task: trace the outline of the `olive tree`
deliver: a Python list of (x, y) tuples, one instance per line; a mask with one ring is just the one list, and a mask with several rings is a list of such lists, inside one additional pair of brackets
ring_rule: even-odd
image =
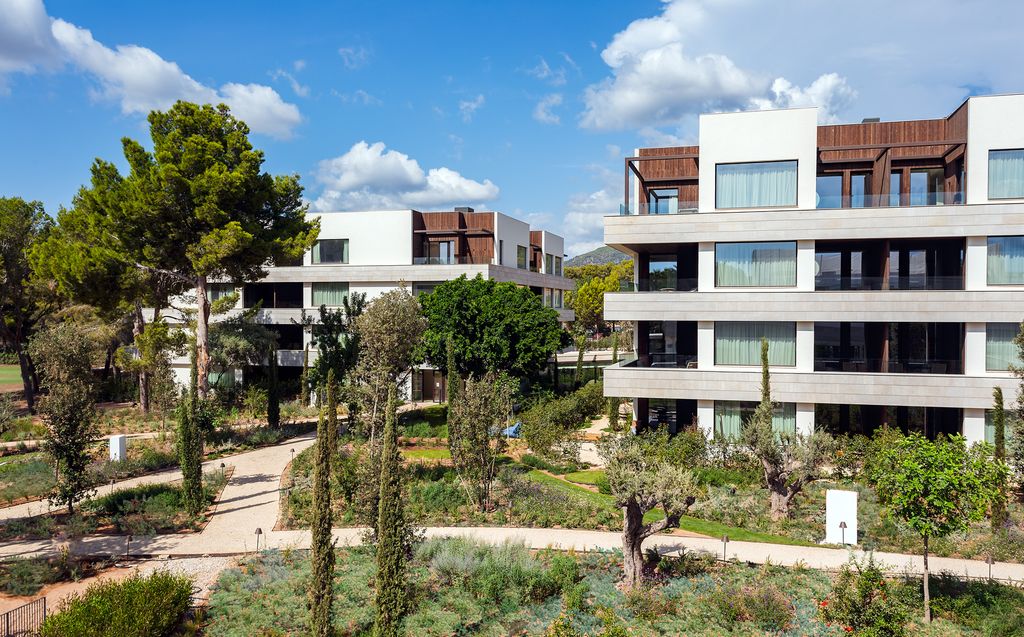
[(469, 491), (471, 497), (481, 511), (486, 510), (490, 503), (492, 486), (497, 470), (496, 460), (504, 451), (505, 438), (502, 432), (511, 418), (515, 384), (508, 376), (500, 376), (490, 373), (479, 379), (471, 377), (467, 380), (454, 401), (450, 401), (448, 413), (449, 447), (456, 470)]
[[(627, 588), (634, 588), (643, 584), (644, 559), (642, 548), (643, 542), (653, 535), (678, 526), (680, 518), (702, 494), (702, 490), (689, 467), (690, 458), (669, 452), (670, 442), (667, 433), (660, 431), (635, 435), (623, 434), (605, 436), (598, 444), (598, 450), (606, 465), (606, 475), (616, 505), (623, 509), (623, 569), (624, 583)], [(661, 520), (644, 523), (644, 515), (658, 507), (666, 513)]]
[(772, 424), (777, 407), (771, 398), (767, 340), (762, 338), (761, 351), (762, 373), (761, 400), (753, 415), (744, 425), (740, 439), (761, 465), (765, 482), (770, 494), (771, 519), (779, 520), (788, 516), (793, 501), (807, 484), (818, 478), (825, 463), (832, 455), (835, 448), (835, 440), (826, 432), (817, 432), (807, 435), (794, 431), (776, 431)]

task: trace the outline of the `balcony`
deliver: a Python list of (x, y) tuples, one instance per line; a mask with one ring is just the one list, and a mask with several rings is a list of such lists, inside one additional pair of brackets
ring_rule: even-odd
[(815, 371), (861, 373), (920, 374), (937, 374), (958, 375), (962, 373), (961, 359), (915, 359), (899, 360), (865, 359), (854, 360), (839, 358), (816, 357), (814, 365)]
[(932, 206), (955, 205), (964, 205), (963, 193), (937, 190), (897, 194), (877, 195), (871, 194), (853, 195), (847, 196), (818, 192), (816, 199), (816, 209), (879, 208)]
[(619, 292), (692, 292), (697, 290), (699, 280), (695, 277), (685, 277), (674, 280), (675, 282), (656, 279), (642, 279), (638, 282), (620, 281)]
[(640, 367), (665, 368), (674, 368), (697, 369), (697, 354), (669, 353), (650, 353), (639, 355), (630, 362), (633, 366)]
[(458, 256), (450, 255), (448, 256), (422, 256), (413, 258), (413, 265), (467, 265), (482, 263), (489, 263), (489, 261), (474, 260), (471, 256)]
[(663, 200), (656, 202), (643, 202), (628, 204), (620, 204), (619, 209), (619, 216), (640, 215), (657, 215), (690, 214), (697, 213), (698, 209), (698, 202), (694, 201), (681, 201), (673, 199), (671, 200)]
[(858, 276), (844, 277), (836, 276), (829, 273), (819, 273), (815, 278), (815, 291), (869, 291), (892, 290), (918, 291), (941, 290), (964, 290), (963, 276), (942, 276), (912, 275), (902, 278), (897, 276), (883, 277)]

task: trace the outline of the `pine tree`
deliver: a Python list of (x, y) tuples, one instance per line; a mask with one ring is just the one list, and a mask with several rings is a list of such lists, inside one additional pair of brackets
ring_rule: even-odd
[(269, 373), (267, 399), (267, 415), (268, 425), (272, 427), (278, 427), (280, 424), (280, 393), (278, 371), (277, 351), (275, 347), (270, 353), (269, 358)]
[(300, 403), (303, 407), (308, 406), (310, 401), (309, 390), (309, 345), (304, 346), (302, 370), (300, 376)]
[(193, 343), (191, 358), (190, 383), (187, 397), (179, 404), (178, 413), (179, 430), (178, 435), (178, 453), (182, 476), (183, 503), (187, 514), (191, 516), (197, 516), (205, 505), (202, 490), (202, 450), (203, 446), (200, 428), (200, 422), (204, 411), (198, 396), (198, 376), (195, 347)]
[(315, 447), (315, 460), (313, 480), (313, 500), (311, 530), (311, 562), (312, 582), (310, 588), (311, 634), (317, 637), (327, 637), (332, 634), (332, 622), (333, 577), (335, 561), (334, 544), (332, 538), (332, 514), (330, 498), (331, 457), (327, 421), (322, 411), (318, 423)]
[(334, 369), (330, 368), (327, 373), (326, 384), (327, 429), (330, 453), (332, 457), (337, 453), (338, 443), (337, 392), (337, 388), (335, 380)]
[(397, 637), (405, 610), (406, 588), (405, 558), (408, 533), (404, 516), (402, 497), (401, 464), (397, 439), (396, 390), (393, 385), (389, 387), (383, 443), (377, 532), (376, 619), (374, 633), (375, 637)]
[[(995, 387), (993, 391), (993, 415), (995, 458), (1000, 463), (1006, 463), (1006, 447), (1005, 432), (1006, 424), (1003, 394), (1001, 387)], [(1004, 530), (1009, 520), (1009, 514), (1007, 508), (1007, 501), (1008, 497), (1006, 480), (1000, 486), (991, 506), (991, 526), (994, 532)]]

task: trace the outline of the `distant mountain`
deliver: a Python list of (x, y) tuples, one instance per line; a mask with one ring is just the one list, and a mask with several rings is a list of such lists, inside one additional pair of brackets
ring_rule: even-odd
[(629, 256), (611, 247), (603, 246), (591, 251), (574, 257), (566, 261), (564, 265), (570, 267), (588, 265), (600, 265), (612, 263), (618, 263), (623, 261), (629, 259)]

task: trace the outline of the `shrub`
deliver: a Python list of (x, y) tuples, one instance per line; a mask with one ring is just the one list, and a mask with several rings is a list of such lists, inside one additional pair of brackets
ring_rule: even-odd
[(661, 616), (675, 612), (676, 605), (674, 600), (655, 587), (643, 586), (638, 586), (626, 591), (624, 603), (626, 607), (639, 619), (654, 623)]
[(67, 573), (56, 560), (52, 561), (44, 558), (26, 558), (14, 557), (0, 563), (0, 590), (7, 594), (19, 596), (26, 596), (34, 594), (44, 586), (61, 580)]
[(593, 381), (567, 396), (536, 404), (521, 414), (523, 437), (532, 450), (539, 455), (551, 459), (575, 459), (578, 455), (578, 443), (576, 430), (589, 422), (590, 418), (601, 413), (605, 405), (602, 383)]
[(559, 475), (563, 475), (576, 472), (579, 467), (575, 464), (557, 464), (531, 454), (524, 454), (521, 459), (522, 463), (533, 468), (542, 470)]
[(906, 634), (905, 624), (908, 618), (908, 609), (894, 592), (870, 554), (866, 561), (850, 560), (841, 570), (828, 597), (819, 603), (819, 618), (828, 624), (837, 624), (859, 636), (870, 637), (900, 637)]
[(764, 631), (779, 632), (786, 630), (795, 618), (795, 610), (788, 598), (774, 586), (760, 586), (738, 587), (721, 587), (707, 596), (706, 600), (712, 608), (716, 609), (725, 626), (729, 628), (740, 622), (751, 622)]
[(251, 385), (246, 388), (243, 398), (243, 408), (248, 415), (252, 418), (258, 418), (266, 414), (266, 409), (268, 397), (268, 393), (266, 389), (253, 385)]
[(182, 620), (189, 607), (192, 583), (191, 578), (159, 571), (146, 576), (135, 574), (123, 580), (100, 582), (92, 585), (83, 593), (73, 593), (62, 602), (57, 613), (46, 618), (40, 630), (40, 637), (99, 637), (109, 635), (124, 637), (161, 637), (172, 634), (174, 629)]

